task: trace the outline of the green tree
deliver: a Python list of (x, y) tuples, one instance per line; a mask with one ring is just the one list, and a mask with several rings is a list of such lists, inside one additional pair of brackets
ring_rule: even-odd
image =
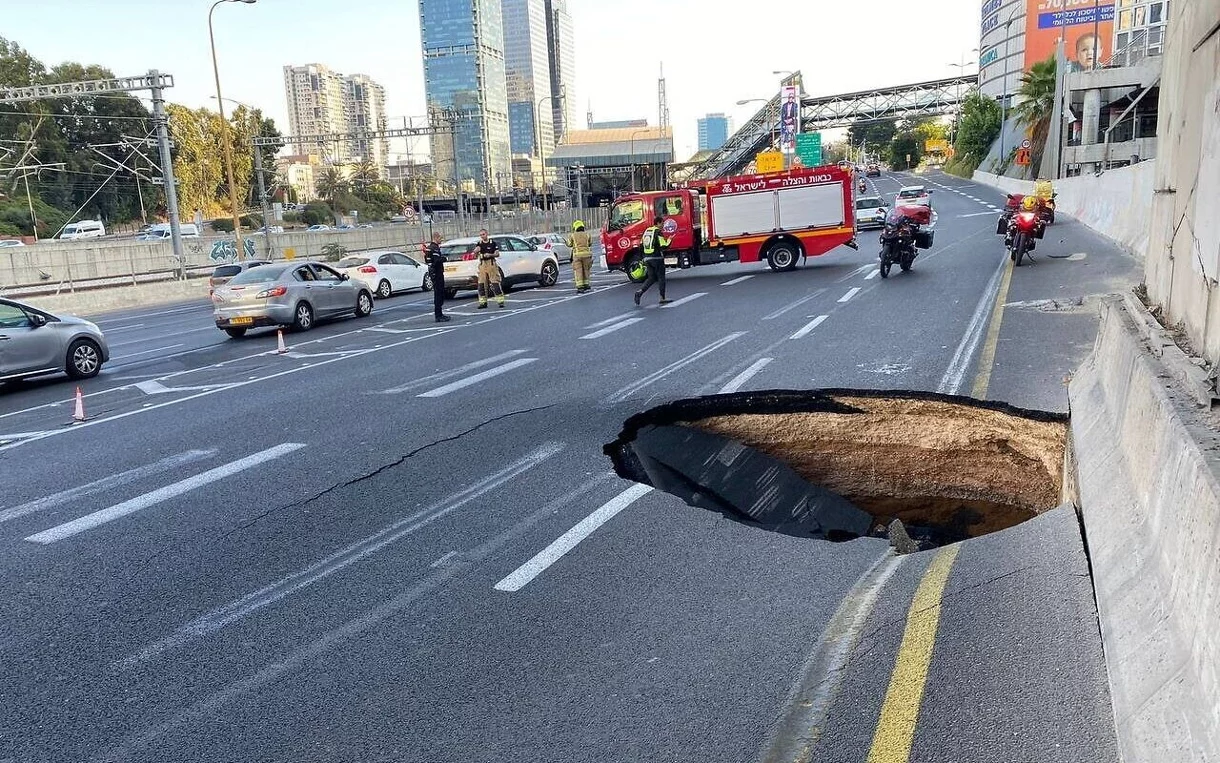
[(954, 151), (954, 159), (946, 166), (946, 170), (969, 178), (990, 150), (991, 146), (999, 136), (1002, 112), (998, 102), (976, 91), (965, 98), (962, 105), (958, 121)]
[(219, 218), (227, 211), (228, 199), (222, 196), (224, 180), (220, 123), (218, 114), (205, 109), (192, 110), (177, 104), (169, 104), (167, 108), (171, 136), (176, 148), (174, 156), (174, 169), (177, 180), (180, 213), (189, 217), (198, 209), (206, 218)]
[(905, 170), (916, 167), (923, 158), (923, 144), (918, 134), (912, 131), (897, 133), (891, 142), (889, 149), (891, 167), (895, 170)]
[(887, 158), (888, 148), (898, 132), (898, 119), (879, 119), (855, 122), (847, 129), (847, 141), (856, 147), (866, 142), (870, 153), (880, 153), (883, 158)]
[(380, 182), (380, 168), (370, 160), (366, 159), (358, 163), (354, 168), (351, 178), (351, 186), (357, 194), (367, 199), (370, 189), (376, 184)]
[(315, 190), (320, 197), (328, 201), (333, 201), (338, 196), (347, 192), (350, 187), (349, 183), (336, 166), (331, 165), (325, 168), (315, 179)]
[(1045, 149), (1052, 114), (1054, 109), (1056, 82), (1056, 63), (1053, 56), (1043, 61), (1037, 62), (1022, 77), (1018, 95), (1020, 99), (1013, 111), (1018, 122), (1026, 127), (1029, 132), (1032, 145), (1032, 167), (1038, 167), (1041, 163), (1041, 157)]

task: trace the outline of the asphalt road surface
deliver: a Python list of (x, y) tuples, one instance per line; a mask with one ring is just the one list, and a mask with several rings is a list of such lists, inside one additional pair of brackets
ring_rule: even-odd
[[(594, 294), (576, 296), (569, 271), (555, 288), (515, 290), (506, 309), (477, 310), (469, 296), (449, 304), (454, 323), (433, 324), (429, 294), (378, 301), (374, 314), (287, 336), (291, 352), (276, 355), (273, 331), (231, 341), (212, 326), (206, 303), (116, 314), (102, 320), (115, 356), (100, 377), (83, 384), (87, 422), (71, 425), (73, 384), (59, 378), (7, 386), (0, 398), (0, 724), (0, 761), (867, 761), (1112, 761), (1117, 757), (1088, 567), (1074, 513), (1060, 509), (1007, 531), (938, 550), (896, 558), (882, 539), (830, 545), (750, 528), (613, 476), (602, 450), (630, 415), (671, 399), (738, 389), (857, 387), (972, 393), (1037, 409), (1066, 410), (1065, 380), (1092, 345), (1095, 296), (1130, 286), (1137, 264), (1070, 219), (1051, 227), (1033, 265), (1008, 273), (994, 223), (1000, 193), (932, 172), (938, 234), (911, 272), (878, 279), (874, 234), (788, 274), (735, 264), (670, 273), (670, 307), (635, 307), (623, 275), (596, 274)], [(940, 611), (920, 650), (915, 614), (931, 594)], [(913, 178), (889, 174), (870, 182), (888, 196)], [(912, 697), (890, 691), (896, 673), (924, 688)]]

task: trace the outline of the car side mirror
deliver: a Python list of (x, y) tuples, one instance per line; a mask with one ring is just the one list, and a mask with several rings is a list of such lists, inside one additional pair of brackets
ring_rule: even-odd
[(38, 328), (47, 325), (47, 320), (43, 315), (31, 313), (28, 316), (31, 323), (34, 328)]
[(345, 274), (340, 274), (340, 277), (341, 281), (346, 281), (350, 280), (350, 276), (348, 274), (344, 273)]
[(530, 244), (530, 251), (538, 251), (538, 246), (533, 244)]

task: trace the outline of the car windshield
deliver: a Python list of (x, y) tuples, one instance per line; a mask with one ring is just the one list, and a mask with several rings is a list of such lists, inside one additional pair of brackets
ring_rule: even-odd
[(346, 269), (358, 267), (366, 264), (369, 262), (369, 258), (363, 257), (349, 257), (341, 260), (334, 266), (339, 269)]
[(447, 257), (454, 255), (461, 255), (473, 250), (475, 244), (472, 242), (469, 243), (453, 244), (446, 244), (441, 247), (441, 253)]
[(276, 281), (288, 266), (282, 265), (280, 266), (265, 266), (248, 269), (237, 275), (230, 281), (230, 285), (235, 285), (265, 283)]
[(241, 265), (224, 265), (215, 268), (212, 275), (216, 278), (232, 277), (242, 272), (243, 269)]
[(610, 213), (609, 224), (611, 228), (622, 228), (642, 221), (644, 217), (645, 205), (643, 200), (628, 200), (614, 205)]
[(872, 209), (881, 208), (885, 206), (884, 202), (880, 199), (874, 198), (857, 199), (856, 206), (857, 209)]
[(924, 195), (923, 189), (904, 189), (899, 192), (899, 198), (918, 198)]

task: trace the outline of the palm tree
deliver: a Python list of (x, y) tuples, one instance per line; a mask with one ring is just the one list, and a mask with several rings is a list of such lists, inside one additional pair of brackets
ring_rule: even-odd
[(1049, 130), (1050, 122), (1054, 108), (1057, 74), (1054, 56), (1033, 64), (1030, 70), (1023, 75), (1018, 93), (1022, 100), (1013, 108), (1018, 122), (1029, 128), (1033, 145), (1032, 168), (1040, 166)]
[(368, 190), (375, 184), (380, 181), (380, 169), (371, 160), (365, 159), (356, 165), (351, 179), (353, 187), (359, 192), (363, 192), (367, 195)]
[(349, 184), (336, 167), (328, 166), (322, 172), (315, 182), (315, 189), (319, 196), (328, 201), (333, 201), (338, 194), (348, 191)]

